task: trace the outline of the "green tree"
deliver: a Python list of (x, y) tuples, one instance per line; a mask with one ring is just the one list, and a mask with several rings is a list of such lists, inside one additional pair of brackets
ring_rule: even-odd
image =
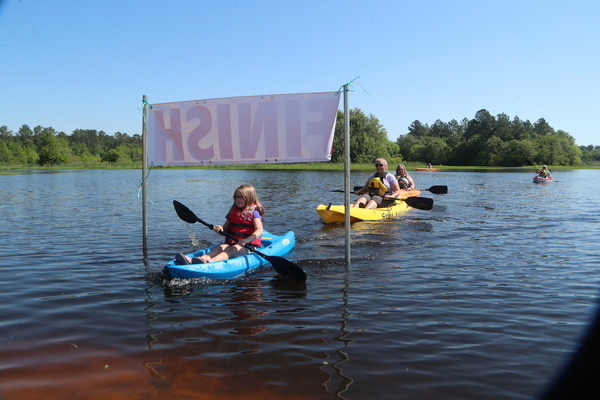
[(482, 161), (479, 156), (480, 149), (482, 149), (485, 142), (484, 138), (478, 134), (471, 137), (467, 140), (466, 139), (461, 141), (454, 150), (450, 165), (481, 165)]
[(415, 136), (411, 134), (407, 134), (399, 136), (396, 142), (399, 148), (400, 155), (403, 159), (408, 160), (414, 161), (418, 160), (421, 155), (421, 150), (423, 138)]
[(513, 139), (505, 144), (500, 155), (499, 165), (514, 167), (531, 164), (531, 160), (535, 159), (537, 145), (530, 139), (520, 140)]
[(418, 160), (426, 163), (430, 162), (434, 164), (446, 164), (451, 156), (451, 149), (443, 139), (439, 137), (430, 137), (432, 136), (423, 138), (422, 146), (419, 146), (414, 150), (419, 152)]
[(469, 140), (475, 136), (480, 135), (483, 144), (490, 136), (494, 135), (494, 129), (496, 125), (496, 120), (487, 110), (483, 109), (478, 111), (473, 119), (469, 121), (468, 125), (465, 131), (465, 137)]
[(32, 165), (36, 164), (39, 159), (39, 156), (37, 152), (34, 148), (30, 147), (26, 147), (22, 153), (22, 161), (19, 163), (23, 163), (28, 165)]
[(423, 124), (418, 120), (414, 120), (411, 124), (408, 129), (409, 130), (408, 134), (413, 136), (417, 138), (421, 138), (430, 135), (430, 129), (427, 124)]
[(478, 165), (485, 165), (494, 166), (499, 165), (499, 161), (501, 160), (501, 154), (505, 143), (496, 135), (492, 135), (484, 142), (478, 153), (477, 158)]
[(581, 146), (579, 147), (582, 154), (581, 159), (582, 157), (582, 162), (588, 165), (591, 165), (600, 163), (600, 146), (589, 145), (587, 146)]
[(5, 125), (1, 126), (0, 127), (0, 142), (5, 142), (13, 141), (14, 137), (12, 131), (8, 129), (9, 128)]
[(103, 131), (99, 131), (98, 134), (98, 139), (101, 145), (104, 150), (108, 149), (112, 149), (116, 148), (120, 144), (114, 136), (109, 135), (105, 132)]
[(554, 133), (555, 132), (553, 128), (548, 124), (544, 118), (540, 118), (533, 126), (533, 130), (536, 134), (541, 136), (550, 135)]
[(434, 124), (430, 126), (429, 132), (429, 136), (441, 138), (445, 138), (451, 135), (452, 133), (451, 125), (443, 122), (439, 119), (434, 122)]
[[(376, 157), (389, 158), (393, 155), (388, 151), (397, 149), (390, 145), (390, 141), (387, 137), (387, 132), (374, 115), (367, 116), (359, 109), (353, 109), (349, 111), (350, 139), (350, 163), (371, 163)], [(332, 161), (339, 162), (343, 160), (344, 146), (344, 112), (338, 111), (333, 144)]]
[(0, 140), (0, 163), (5, 164), (10, 164), (12, 159), (12, 154), (8, 147), (8, 143), (4, 140)]
[[(573, 138), (564, 131), (556, 132), (542, 117), (534, 124), (527, 120), (524, 121), (516, 117), (511, 121), (508, 115), (502, 113), (494, 117), (486, 109), (480, 109), (471, 120), (465, 118), (460, 122), (453, 120), (448, 123), (438, 120), (430, 127), (417, 120), (409, 128), (408, 134), (400, 135), (396, 141), (403, 158), (410, 161), (423, 161), (428, 162), (427, 158), (438, 157), (450, 165), (504, 165), (508, 166), (527, 165), (527, 159), (536, 158), (541, 163), (556, 165), (577, 165), (582, 162), (582, 157), (589, 154), (576, 146)], [(443, 139), (444, 147), (440, 141), (431, 141), (435, 138)]]
[(494, 135), (504, 142), (507, 142), (515, 138), (514, 127), (508, 115), (503, 113), (497, 115), (496, 120), (496, 124), (494, 128)]
[(109, 149), (103, 154), (101, 160), (103, 161), (101, 162), (115, 163), (119, 161), (120, 155), (118, 151), (114, 149)]
[(561, 130), (557, 131), (557, 132), (539, 137), (537, 141), (539, 148), (537, 158), (541, 163), (555, 165), (581, 165), (581, 160), (582, 152), (575, 144), (574, 138), (567, 133)]
[(87, 162), (101, 162), (101, 156), (96, 156), (90, 153), (85, 143), (70, 143), (70, 147), (71, 151), (74, 156), (73, 161), (86, 163)]
[(133, 146), (129, 146), (129, 153), (130, 159), (134, 162), (142, 162), (143, 157), (142, 153), (142, 149), (140, 145), (140, 147)]
[(82, 154), (88, 153), (92, 155), (99, 156), (103, 153), (104, 149), (97, 131), (90, 129), (75, 129), (69, 137), (69, 143), (72, 148), (77, 149), (77, 153)]
[(520, 140), (529, 139), (531, 138), (531, 132), (533, 131), (533, 127), (530, 121), (528, 120), (523, 121), (516, 115), (512, 121), (512, 128), (514, 139)]
[(53, 132), (47, 131), (41, 134), (40, 143), (38, 150), (39, 159), (38, 160), (38, 164), (43, 165), (49, 165), (64, 164), (69, 162), (71, 154), (68, 144), (64, 139), (55, 136)]
[(102, 156), (102, 161), (111, 163), (124, 162), (132, 162), (130, 155), (130, 149), (126, 146), (121, 145), (116, 148), (107, 150)]
[(11, 165), (19, 165), (23, 164), (27, 165), (31, 165), (35, 164), (38, 158), (37, 152), (31, 147), (23, 147), (20, 143), (13, 141), (0, 141), (0, 163)]
[(344, 141), (345, 137), (345, 128), (344, 113), (338, 110), (336, 119), (336, 123), (334, 131), (334, 137), (332, 147), (332, 162), (340, 162), (344, 160), (344, 153), (345, 145)]
[(16, 138), (19, 143), (23, 146), (26, 147), (30, 146), (34, 146), (34, 142), (33, 138), (34, 134), (32, 130), (30, 129), (28, 125), (22, 125), (18, 132), (17, 133)]

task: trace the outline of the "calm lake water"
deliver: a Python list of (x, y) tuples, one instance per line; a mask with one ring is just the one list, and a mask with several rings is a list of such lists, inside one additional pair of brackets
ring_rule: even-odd
[[(431, 211), (413, 210), (398, 220), (352, 224), (352, 264), (344, 264), (344, 226), (322, 224), (314, 208), (320, 203), (343, 203), (343, 195), (322, 189), (344, 189), (342, 172), (181, 170), (154, 169), (148, 175), (148, 257), (143, 255), (140, 185), (141, 171), (105, 171), (27, 172), (0, 176), (0, 399), (291, 399), (532, 399), (543, 391), (575, 348), (594, 313), (599, 293), (598, 255), (600, 190), (598, 170), (556, 170), (554, 184), (532, 184), (533, 172), (412, 172), (419, 188), (448, 184), (448, 195), (422, 194), (436, 201)], [(160, 269), (178, 252), (186, 252), (221, 240), (219, 236), (202, 225), (187, 225), (177, 218), (171, 203), (176, 198), (208, 223), (222, 224), (234, 189), (245, 182), (255, 186), (266, 208), (265, 227), (275, 235), (294, 230), (298, 246), (287, 257), (308, 272), (307, 284), (289, 284), (278, 279), (271, 268), (229, 282), (165, 282)], [(351, 185), (361, 185), (368, 174), (352, 174)]]

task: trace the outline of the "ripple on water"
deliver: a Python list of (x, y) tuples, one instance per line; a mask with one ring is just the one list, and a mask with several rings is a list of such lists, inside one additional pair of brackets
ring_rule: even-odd
[[(436, 203), (431, 211), (411, 210), (403, 219), (352, 225), (352, 265), (344, 264), (344, 227), (323, 225), (314, 210), (318, 203), (340, 200), (332, 194), (305, 190), (316, 182), (336, 180), (335, 173), (247, 171), (155, 170), (151, 175), (148, 257), (142, 255), (138, 197), (139, 171), (94, 171), (54, 174), (48, 180), (35, 175), (0, 177), (0, 224), (1, 260), (0, 301), (0, 393), (5, 399), (124, 398), (166, 397), (174, 398), (250, 398), (323, 399), (339, 398), (418, 399), (528, 399), (534, 397), (557, 370), (584, 331), (598, 297), (597, 237), (599, 232), (598, 189), (582, 183), (584, 179), (565, 180), (566, 185), (543, 188), (529, 183), (529, 174), (443, 173), (414, 175), (420, 185), (447, 184), (451, 190), (446, 196), (431, 196)], [(291, 286), (275, 278), (271, 268), (248, 277), (224, 282), (193, 281), (165, 283), (160, 271), (175, 252), (209, 244), (219, 238), (203, 226), (186, 226), (174, 215), (172, 200), (177, 198), (211, 223), (221, 223), (226, 209), (206, 206), (219, 196), (230, 198), (231, 187), (250, 181), (257, 187), (267, 208), (265, 224), (273, 233), (295, 230), (298, 244), (289, 257), (310, 275), (306, 285)], [(279, 187), (291, 181), (298, 182), (289, 202), (281, 203)], [(353, 174), (353, 181), (362, 182), (364, 174)], [(44, 184), (45, 191), (30, 190)], [(215, 190), (206, 194), (205, 184)]]

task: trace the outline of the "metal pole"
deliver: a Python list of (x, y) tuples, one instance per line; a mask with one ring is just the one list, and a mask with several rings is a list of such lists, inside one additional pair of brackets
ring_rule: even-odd
[(147, 184), (146, 180), (148, 164), (147, 153), (147, 133), (146, 129), (147, 125), (147, 115), (148, 111), (147, 96), (143, 94), (143, 107), (142, 142), (143, 147), (142, 150), (142, 221), (143, 247), (144, 260), (147, 260), (148, 256), (147, 238), (148, 234), (147, 217)]
[(344, 151), (344, 172), (345, 176), (344, 183), (345, 199), (344, 197), (345, 217), (345, 260), (348, 266), (350, 263), (351, 258), (350, 253), (351, 242), (350, 231), (350, 184), (350, 135), (349, 116), (348, 93), (349, 88), (347, 84), (343, 86), (344, 90), (344, 144), (345, 142)]

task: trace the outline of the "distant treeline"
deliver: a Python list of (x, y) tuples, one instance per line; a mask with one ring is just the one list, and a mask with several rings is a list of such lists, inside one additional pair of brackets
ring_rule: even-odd
[[(600, 145), (577, 146), (573, 137), (564, 131), (553, 129), (542, 117), (534, 123), (516, 117), (511, 120), (506, 114), (500, 114), (494, 117), (485, 109), (478, 111), (473, 119), (453, 120), (449, 122), (438, 120), (431, 125), (424, 124), (416, 119), (408, 128), (408, 132), (399, 136), (395, 142), (388, 139), (386, 130), (373, 115), (366, 116), (360, 109), (352, 109), (350, 113), (350, 158), (352, 163), (364, 163), (371, 162), (378, 157), (383, 157), (392, 162), (413, 161), (438, 165), (471, 166), (498, 166), (515, 167), (536, 164), (545, 164), (559, 166), (600, 165)], [(334, 140), (333, 161), (343, 161), (344, 144), (343, 140), (344, 130), (343, 112), (339, 111)]]
[(12, 132), (5, 126), (0, 126), (0, 164), (9, 165), (31, 165), (50, 166), (89, 163), (129, 163), (142, 161), (142, 137), (138, 134), (131, 136), (125, 133), (118, 132), (113, 135), (109, 135), (104, 132), (90, 129), (75, 129), (70, 136), (49, 127), (36, 126), (33, 130), (27, 125), (23, 125), (16, 134)]
[[(515, 117), (511, 120), (505, 113), (494, 117), (485, 109), (478, 111), (473, 119), (453, 120), (449, 122), (435, 121), (431, 126), (416, 120), (408, 127), (408, 133), (400, 135), (395, 141), (388, 140), (388, 133), (373, 114), (367, 116), (359, 109), (351, 109), (350, 114), (350, 163), (371, 163), (377, 157), (386, 158), (390, 164), (408, 161), (444, 165), (467, 166), (498, 166), (515, 167), (536, 164), (563, 166), (600, 165), (600, 145), (577, 146), (573, 137), (563, 130), (554, 130), (542, 117), (534, 123)], [(0, 126), (0, 165), (35, 165), (46, 166), (91, 163), (142, 163), (142, 137), (138, 133), (132, 136), (119, 132), (109, 136), (104, 131), (77, 129), (69, 135), (49, 127), (36, 126), (33, 130), (27, 125), (23, 125), (15, 134), (5, 126)], [(335, 163), (344, 160), (344, 112), (338, 111), (332, 158)]]

